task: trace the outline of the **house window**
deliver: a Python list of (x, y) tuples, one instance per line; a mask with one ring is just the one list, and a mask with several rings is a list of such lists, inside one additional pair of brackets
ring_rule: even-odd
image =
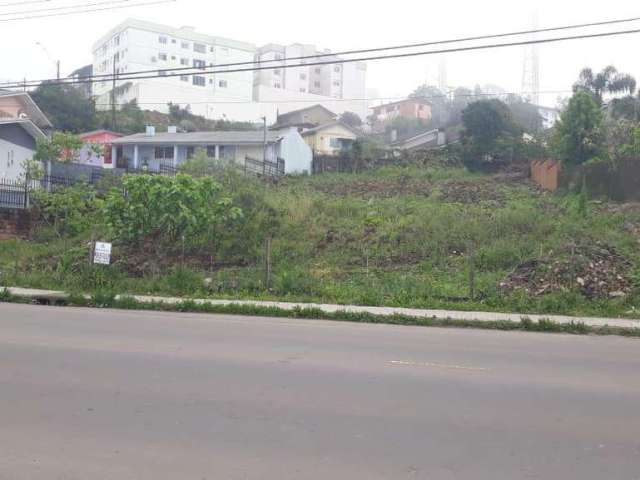
[(165, 53), (160, 53), (158, 56), (158, 58), (162, 61), (167, 61), (168, 59), (168, 55)]
[(189, 147), (187, 147), (187, 160), (188, 160), (192, 159), (195, 153), (195, 147), (191, 146)]
[(202, 87), (206, 86), (206, 78), (202, 76), (195, 76), (194, 74), (193, 79), (193, 85), (198, 86), (202, 86)]
[(214, 145), (210, 145), (208, 146), (207, 147), (207, 157), (211, 158), (215, 158), (216, 148)]
[(221, 88), (228, 88), (228, 81), (226, 80), (219, 80), (218, 85)]
[(206, 45), (197, 43), (194, 43), (193, 48), (195, 52), (200, 53), (206, 53), (207, 49), (206, 50)]
[(156, 63), (157, 61), (157, 59), (154, 55), (152, 58), (151, 56), (151, 61), (152, 63)]
[(202, 60), (194, 59), (193, 62), (193, 67), (196, 68), (202, 69), (206, 68), (206, 62)]
[(168, 42), (168, 41), (167, 37), (163, 36), (160, 36), (159, 39), (159, 43), (162, 44), (167, 44)]
[(156, 147), (155, 149), (154, 156), (156, 160), (167, 160), (171, 159), (171, 161), (174, 157), (174, 147)]
[(341, 139), (337, 138), (330, 138), (330, 147), (333, 149), (340, 149), (342, 148), (342, 144)]
[(184, 82), (189, 82), (189, 76), (182, 75), (181, 77), (180, 75), (180, 80)]
[(188, 58), (181, 58), (180, 60), (180, 64), (184, 66), (189, 66), (189, 62), (190, 63)]

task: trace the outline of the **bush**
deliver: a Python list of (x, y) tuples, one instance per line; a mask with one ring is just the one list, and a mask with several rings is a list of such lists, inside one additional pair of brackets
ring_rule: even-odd
[(34, 206), (39, 210), (43, 220), (52, 227), (57, 235), (61, 237), (77, 235), (88, 230), (95, 222), (95, 214), (100, 207), (100, 203), (97, 199), (95, 190), (91, 186), (81, 184), (50, 192), (42, 190), (36, 190), (33, 195)]
[(242, 214), (241, 210), (233, 206), (231, 198), (223, 193), (220, 185), (211, 178), (196, 179), (190, 176), (181, 174), (175, 177), (145, 175), (124, 177), (124, 191), (113, 189), (107, 197), (104, 208), (106, 222), (114, 237), (122, 241), (141, 246), (146, 239), (169, 250), (178, 251), (182, 248), (188, 251), (212, 251), (217, 241), (216, 230), (227, 222), (239, 218)]

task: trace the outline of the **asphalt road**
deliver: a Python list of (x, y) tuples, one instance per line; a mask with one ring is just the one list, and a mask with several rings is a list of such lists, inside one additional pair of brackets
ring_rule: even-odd
[(640, 341), (630, 339), (347, 324), (329, 322), (35, 307), (0, 304), (0, 480), (151, 479), (155, 480), (290, 479), (487, 479), (640, 480)]

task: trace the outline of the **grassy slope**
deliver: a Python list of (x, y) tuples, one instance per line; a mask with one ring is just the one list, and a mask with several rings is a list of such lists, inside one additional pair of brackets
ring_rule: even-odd
[[(638, 242), (623, 226), (632, 219), (629, 214), (597, 213), (579, 214), (570, 199), (540, 194), (525, 184), (472, 174), (462, 170), (391, 167), (358, 175), (327, 174), (311, 178), (293, 178), (268, 191), (273, 203), (283, 212), (284, 225), (273, 246), (274, 279), (271, 291), (264, 290), (261, 266), (222, 269), (206, 276), (213, 276), (212, 288), (206, 292), (201, 284), (205, 274), (182, 270), (151, 278), (133, 279), (120, 272), (78, 266), (77, 262), (85, 253), (80, 240), (73, 242), (54, 241), (47, 244), (8, 241), (0, 243), (0, 268), (5, 282), (23, 286), (85, 290), (92, 286), (102, 286), (132, 293), (152, 293), (330, 302), (334, 303), (435, 308), (501, 310), (528, 313), (554, 313), (635, 316), (634, 308), (640, 308), (637, 295), (619, 300), (588, 301), (576, 291), (559, 292), (535, 298), (522, 294), (506, 295), (498, 289), (499, 282), (521, 262), (560, 251), (568, 243), (602, 241), (612, 245), (623, 255), (640, 266)], [(477, 299), (469, 300), (469, 250), (475, 251)]]

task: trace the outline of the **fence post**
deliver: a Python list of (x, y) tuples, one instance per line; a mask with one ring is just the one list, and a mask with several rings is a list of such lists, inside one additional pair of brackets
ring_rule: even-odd
[(272, 268), (271, 258), (272, 248), (272, 240), (271, 236), (268, 236), (265, 241), (265, 284), (266, 290), (270, 290), (271, 286)]

